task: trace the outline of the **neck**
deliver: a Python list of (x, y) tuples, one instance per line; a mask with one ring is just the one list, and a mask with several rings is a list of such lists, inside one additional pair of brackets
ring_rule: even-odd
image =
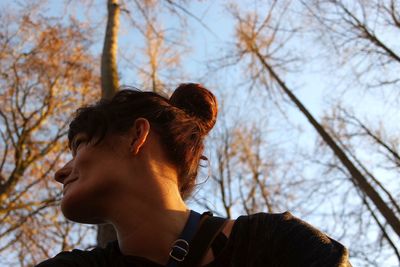
[(176, 199), (170, 197), (166, 198), (169, 201), (164, 201), (162, 206), (159, 201), (157, 204), (146, 203), (135, 201), (131, 199), (125, 202), (118, 202), (126, 205), (121, 205), (123, 209), (118, 216), (115, 216), (112, 222), (117, 232), (119, 246), (122, 254), (129, 255), (140, 256), (161, 264), (166, 264), (169, 258), (169, 253), (173, 243), (179, 236), (185, 225), (189, 215), (189, 210), (179, 195)]

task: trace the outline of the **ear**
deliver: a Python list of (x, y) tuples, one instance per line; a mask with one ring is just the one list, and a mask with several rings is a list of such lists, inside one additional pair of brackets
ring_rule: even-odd
[(150, 130), (150, 125), (147, 119), (143, 118), (139, 118), (137, 119), (136, 119), (133, 125), (130, 130), (131, 142), (130, 147), (131, 145), (130, 150), (134, 155), (138, 154), (140, 150), (146, 141)]

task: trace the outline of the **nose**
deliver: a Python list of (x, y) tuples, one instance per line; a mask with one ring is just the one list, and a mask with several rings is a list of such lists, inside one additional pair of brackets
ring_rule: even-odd
[(72, 160), (71, 160), (68, 162), (60, 169), (54, 174), (54, 178), (57, 182), (62, 183), (63, 183), (66, 178), (71, 174), (72, 170)]

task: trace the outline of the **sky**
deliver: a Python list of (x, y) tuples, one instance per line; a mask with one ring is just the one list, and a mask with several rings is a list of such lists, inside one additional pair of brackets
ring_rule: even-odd
[[(207, 60), (230, 55), (234, 49), (233, 43), (235, 31), (233, 19), (226, 8), (228, 1), (192, 1), (189, 10), (201, 20), (203, 25), (193, 18), (188, 18), (190, 42), (188, 45), (191, 51), (183, 57), (182, 64), (188, 80), (195, 82), (199, 80), (211, 89), (221, 99), (226, 98), (224, 109), (229, 111), (227, 116), (233, 120), (236, 117), (246, 117), (256, 122), (261, 120), (260, 116), (266, 116), (270, 114), (266, 108), (275, 108), (267, 102), (265, 88), (256, 88), (256, 91), (249, 94), (247, 85), (239, 85), (244, 82), (244, 68), (237, 66), (212, 72), (205, 77)], [(394, 125), (392, 130), (397, 131), (396, 123), (400, 118), (397, 108), (378, 101), (379, 92), (364, 94), (356, 90), (344, 90), (349, 84), (339, 76), (332, 74), (332, 68), (327, 61), (322, 58), (320, 52), (323, 48), (310, 37), (314, 33), (305, 33), (286, 44), (295, 52), (301, 51), (310, 55), (305, 61), (297, 64), (297, 73), (282, 73), (287, 84), (315, 117), (320, 118), (324, 115), (327, 106), (335, 102), (336, 95), (332, 92), (345, 92), (341, 102), (352, 107), (362, 117), (378, 123), (378, 118), (385, 117), (388, 125)], [(315, 146), (315, 132), (306, 122), (304, 116), (289, 104), (283, 104), (284, 108), (289, 119), (285, 122), (275, 109), (272, 113), (277, 118), (269, 118), (272, 123), (291, 123), (295, 126), (303, 129), (302, 134), (297, 136), (280, 132), (276, 132), (274, 137), (288, 143), (295, 137), (302, 146), (311, 148)], [(79, 19), (83, 21), (89, 18), (99, 24), (95, 33), (96, 44), (92, 48), (94, 53), (100, 55), (102, 47), (106, 20), (105, 0), (92, 0), (92, 10), (86, 10), (79, 5), (73, 6), (75, 2), (71, 1), (69, 10)], [(120, 49), (120, 55), (125, 52), (134, 53), (138, 50), (131, 49), (143, 40), (133, 31), (126, 18), (122, 17), (119, 41)], [(120, 57), (119, 69), (122, 84), (133, 85), (138, 84), (138, 77), (135, 71)], [(68, 18), (63, 12), (63, 1), (48, 0), (48, 13), (58, 17)], [(160, 20), (172, 27), (179, 27), (176, 17), (170, 15), (160, 14)], [(255, 5), (253, 1), (240, 1), (241, 8), (256, 11), (262, 10), (263, 6)], [(3, 11), (9, 5), (15, 5), (15, 1), (3, 0), (0, 5)], [(319, 221), (311, 216), (306, 218), (312, 223), (318, 225)], [(320, 169), (311, 169), (308, 174), (318, 173)], [(135, 59), (140, 60), (140, 55), (135, 55)], [(194, 208), (199, 208), (195, 204), (191, 204)]]

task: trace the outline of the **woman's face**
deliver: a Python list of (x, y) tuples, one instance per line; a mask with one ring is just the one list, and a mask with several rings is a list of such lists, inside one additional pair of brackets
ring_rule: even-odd
[(109, 204), (117, 195), (121, 193), (124, 187), (123, 183), (124, 179), (129, 173), (129, 145), (123, 137), (115, 135), (107, 137), (99, 144), (95, 146), (87, 142), (87, 136), (84, 134), (77, 134), (72, 143), (73, 159), (69, 162), (55, 174), (55, 179), (59, 182), (63, 184), (63, 198), (61, 204), (61, 208), (65, 217), (76, 222), (87, 223), (104, 223), (109, 205)]

